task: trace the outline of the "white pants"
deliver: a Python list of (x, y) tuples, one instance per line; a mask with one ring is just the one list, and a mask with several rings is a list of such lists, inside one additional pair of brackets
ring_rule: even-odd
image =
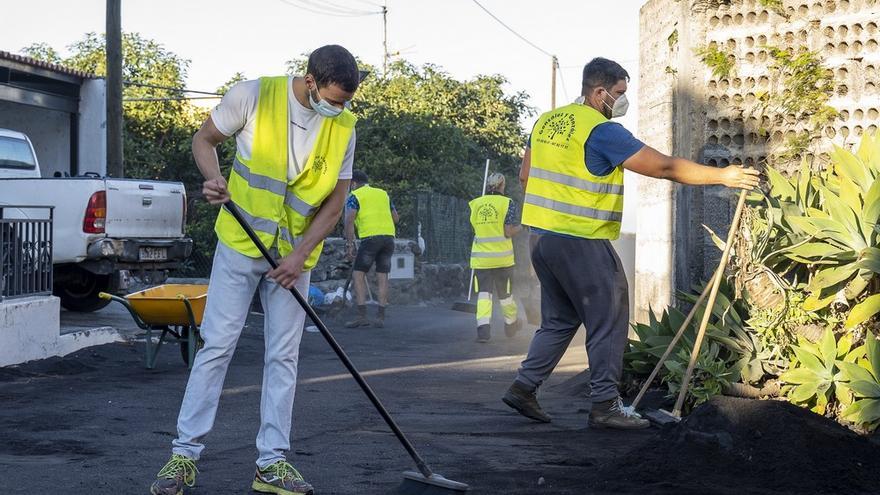
[[(261, 402), (261, 424), (256, 442), (259, 454), (257, 465), (262, 468), (285, 458), (285, 454), (290, 448), (290, 437), (300, 341), (302, 336), (305, 313), (288, 290), (264, 276), (271, 268), (266, 260), (247, 257), (218, 242), (213, 263), (205, 311), (201, 329), (204, 346), (196, 355), (178, 418), (178, 438), (172, 442), (174, 452), (197, 460), (205, 446), (199, 441), (212, 430), (226, 374), (249, 310), (254, 291), (259, 287), (264, 314), (264, 333), (265, 347)], [(304, 272), (296, 282), (296, 289), (307, 295), (311, 272)]]

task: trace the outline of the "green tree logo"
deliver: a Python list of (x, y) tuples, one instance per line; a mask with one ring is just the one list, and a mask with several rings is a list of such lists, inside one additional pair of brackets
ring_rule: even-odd
[(575, 116), (570, 113), (561, 113), (552, 116), (542, 124), (539, 134), (546, 135), (549, 140), (557, 140), (557, 137), (564, 137), (564, 140), (569, 140), (575, 129)]
[(499, 215), (497, 210), (494, 206), (490, 205), (482, 205), (477, 211), (477, 217), (479, 223), (489, 223), (497, 221)]
[(320, 174), (324, 174), (326, 170), (326, 160), (324, 156), (320, 155), (315, 156), (312, 166), (313, 172)]

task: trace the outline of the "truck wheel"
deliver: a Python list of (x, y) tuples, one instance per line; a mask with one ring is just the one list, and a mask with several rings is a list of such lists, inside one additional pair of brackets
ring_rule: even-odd
[(111, 282), (110, 275), (99, 275), (77, 267), (72, 267), (63, 277), (59, 276), (54, 286), (53, 294), (60, 298), (61, 305), (67, 310), (79, 312), (91, 312), (96, 311), (108, 305), (110, 301), (99, 298), (99, 292), (109, 292)]

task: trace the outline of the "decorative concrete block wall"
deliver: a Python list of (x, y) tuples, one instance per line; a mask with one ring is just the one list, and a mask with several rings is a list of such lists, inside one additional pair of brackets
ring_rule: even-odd
[[(762, 92), (781, 90), (781, 82), (770, 69), (773, 60), (769, 47), (788, 49), (803, 47), (819, 54), (834, 75), (834, 92), (828, 104), (840, 113), (820, 131), (827, 141), (802, 155), (816, 168), (826, 166), (831, 143), (851, 147), (864, 132), (876, 132), (880, 115), (880, 4), (877, 0), (769, 1), (749, 0), (649, 0), (641, 10), (640, 47), (639, 137), (657, 149), (721, 168), (732, 163), (759, 165), (808, 125), (791, 115), (784, 115), (784, 125), (774, 125), (769, 117), (756, 111)], [(674, 290), (684, 290), (711, 276), (721, 255), (701, 225), (706, 224), (724, 238), (732, 216), (736, 193), (717, 187), (695, 188), (639, 178), (638, 249), (636, 255), (636, 317), (643, 319), (649, 305), (658, 309), (674, 301)], [(715, 47), (732, 57), (733, 69), (728, 77), (718, 77), (698, 56), (695, 49)], [(796, 162), (774, 165), (790, 173)]]

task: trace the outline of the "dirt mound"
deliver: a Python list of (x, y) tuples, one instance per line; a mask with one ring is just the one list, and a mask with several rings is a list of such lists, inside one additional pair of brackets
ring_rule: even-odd
[(641, 493), (801, 493), (820, 494), (843, 493), (854, 494), (877, 493), (880, 480), (880, 448), (832, 421), (786, 402), (717, 397), (696, 409), (681, 423), (660, 433), (626, 455), (600, 467), (594, 489), (627, 493), (637, 487)]

